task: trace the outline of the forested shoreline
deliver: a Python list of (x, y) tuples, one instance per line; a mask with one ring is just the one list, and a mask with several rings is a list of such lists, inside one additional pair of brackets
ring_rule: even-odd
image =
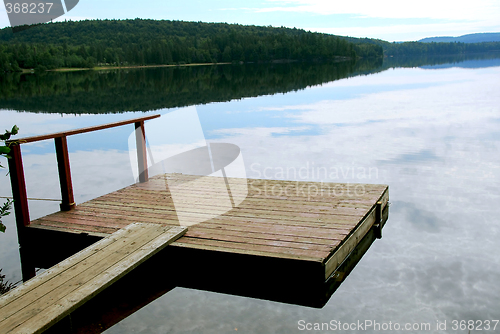
[(361, 58), (374, 58), (386, 56), (452, 55), (494, 51), (500, 51), (500, 42), (466, 43), (428, 43), (416, 42), (392, 43), (377, 39), (345, 37), (326, 34), (309, 32), (302, 29), (281, 28), (233, 24), (133, 19), (135, 20), (99, 20), (71, 21), (42, 24), (14, 33), (11, 28), (0, 29), (0, 73), (15, 72), (25, 69), (46, 70), (61, 68), (94, 68), (98, 66), (141, 66), (232, 63), (244, 63), (334, 61)]
[(133, 20), (95, 20), (59, 22), (39, 25), (13, 34), (11, 27), (0, 30), (0, 71), (18, 71), (22, 68), (29, 69), (82, 68), (90, 68), (100, 65), (122, 66), (147, 65), (177, 65), (197, 63), (250, 63), (286, 61), (324, 61), (365, 57), (381, 57), (384, 53), (379, 45), (356, 44), (334, 35), (308, 32), (298, 29), (238, 25), (236, 24), (147, 20), (137, 19)]

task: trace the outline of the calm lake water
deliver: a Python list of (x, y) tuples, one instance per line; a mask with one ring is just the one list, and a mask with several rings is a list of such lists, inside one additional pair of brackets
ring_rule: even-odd
[[(323, 309), (316, 309), (255, 299), (180, 288), (174, 289), (109, 329), (109, 333), (302, 333), (300, 324), (376, 322), (380, 324), (431, 324), (431, 332), (468, 332), (454, 329), (454, 320), (494, 321), (500, 318), (500, 155), (500, 56), (480, 59), (452, 59), (435, 62), (406, 62), (388, 59), (383, 63), (331, 65), (277, 65), (188, 69), (133, 70), (124, 72), (69, 73), (12, 77), (1, 82), (0, 115), (2, 129), (18, 124), (21, 137), (99, 124), (156, 113), (167, 114), (177, 107), (195, 105), (205, 140), (237, 144), (241, 149), (247, 177), (317, 181), (388, 184), (390, 188), (390, 214), (381, 240), (377, 240)], [(131, 126), (68, 138), (76, 203), (80, 203), (134, 183), (127, 142), (132, 130)], [(29, 197), (56, 199), (60, 197), (53, 143), (49, 141), (22, 146)], [(0, 235), (0, 267), (11, 282), (21, 279), (15, 222), (12, 214), (4, 220), (8, 232)], [(31, 219), (59, 210), (58, 202), (30, 201)], [(10, 196), (9, 177), (0, 177), (0, 196)], [(373, 326), (348, 332), (374, 332)], [(436, 325), (446, 321), (446, 331), (438, 330)], [(316, 172), (327, 169), (329, 174)]]

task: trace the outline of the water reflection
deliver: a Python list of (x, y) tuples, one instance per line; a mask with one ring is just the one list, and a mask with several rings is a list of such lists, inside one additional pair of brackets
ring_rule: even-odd
[(230, 65), (140, 69), (112, 71), (50, 72), (41, 75), (29, 74), (14, 74), (0, 77), (0, 108), (34, 112), (70, 114), (120, 113), (128, 111), (145, 111), (224, 101), (301, 90), (308, 87), (356, 75), (360, 72), (368, 72), (376, 70), (382, 64), (382, 60), (364, 60), (355, 62), (321, 63), (316, 64), (306, 63)]
[[(334, 167), (340, 172), (325, 181), (375, 183), (389, 184), (391, 193), (391, 219), (384, 229), (383, 240), (375, 242), (326, 305), (321, 310), (275, 302), (183, 288), (174, 289), (107, 330), (108, 333), (138, 332), (207, 333), (232, 332), (236, 329), (254, 333), (300, 333), (296, 323), (302, 319), (308, 322), (328, 322), (333, 319), (346, 322), (369, 319), (384, 322), (402, 323), (425, 322), (435, 325), (437, 321), (497, 319), (500, 312), (500, 286), (499, 209), (500, 165), (499, 116), (500, 66), (491, 66), (490, 60), (469, 66), (464, 62), (440, 69), (403, 68), (331, 82), (295, 92), (196, 107), (208, 141), (236, 144), (244, 155), (247, 177), (263, 176), (266, 168), (270, 177), (280, 178), (279, 170)], [(82, 199), (89, 199), (133, 183), (126, 150), (95, 142), (93, 151), (71, 152), (75, 195)], [(31, 149), (26, 156), (28, 192), (43, 194), (46, 187), (58, 193), (54, 156)], [(12, 258), (17, 260), (17, 246), (8, 240), (0, 243), (2, 267), (7, 262), (10, 273), (15, 272)], [(114, 156), (105, 166), (93, 167), (91, 162), (101, 155)], [(374, 171), (361, 179), (357, 173), (341, 173), (354, 168)], [(22, 119), (40, 115), (16, 114), (22, 131)], [(32, 207), (40, 216), (47, 209), (41, 205)], [(304, 178), (297, 173), (296, 179), (321, 180), (311, 174)], [(206, 272), (200, 272), (198, 278), (202, 281)], [(83, 120), (75, 117), (73, 126)], [(12, 273), (8, 280), (17, 281)], [(73, 119), (64, 118), (69, 124)]]

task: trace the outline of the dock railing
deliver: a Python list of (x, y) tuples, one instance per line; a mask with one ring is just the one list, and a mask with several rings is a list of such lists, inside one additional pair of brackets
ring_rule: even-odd
[(24, 237), (24, 228), (30, 225), (30, 221), (27, 192), (26, 188), (22, 158), (21, 148), (21, 144), (30, 143), (45, 140), (54, 139), (58, 168), (61, 193), (62, 197), (60, 207), (62, 211), (69, 211), (75, 207), (72, 182), (71, 177), (67, 137), (73, 135), (96, 131), (131, 124), (135, 124), (136, 134), (136, 141), (139, 170), (139, 182), (145, 182), (148, 180), (145, 132), (144, 122), (162, 116), (158, 114), (121, 121), (55, 133), (22, 138), (7, 141), (6, 143), (11, 149), (10, 155), (11, 159), (8, 160), (14, 206), (19, 242), (22, 246)]

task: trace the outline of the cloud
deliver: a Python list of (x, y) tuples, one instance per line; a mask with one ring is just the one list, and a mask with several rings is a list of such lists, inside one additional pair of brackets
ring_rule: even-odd
[(323, 15), (344, 14), (353, 14), (361, 17), (382, 18), (424, 18), (458, 20), (475, 20), (494, 19), (500, 17), (500, 3), (493, 0), (479, 0), (474, 2), (441, 0), (424, 0), (412, 3), (403, 2), (398, 0), (387, 0), (375, 1), (363, 0), (359, 1), (354, 5), (350, 2), (343, 2), (324, 0), (267, 0), (268, 3), (277, 5), (272, 7), (257, 9), (256, 12), (270, 12), (277, 11), (300, 12), (306, 12)]
[[(429, 87), (418, 87), (411, 89), (403, 87), (399, 90), (395, 90), (373, 94), (366, 94), (355, 100), (325, 100), (303, 105), (284, 106), (284, 111), (290, 111), (289, 117), (296, 120), (300, 124), (336, 125), (355, 124), (360, 122), (375, 121), (416, 122), (442, 124), (473, 122), (477, 119), (478, 115), (491, 118), (497, 117), (491, 110), (491, 105), (500, 105), (500, 99), (497, 94), (476, 84), (476, 81), (490, 82), (493, 86), (498, 79), (498, 73), (486, 73), (475, 78), (471, 81), (462, 81), (459, 75), (454, 75), (454, 70), (448, 73), (435, 73), (445, 77), (444, 82), (454, 77), (458, 82), (444, 85), (429, 84)], [(451, 108), (448, 101), (442, 99), (443, 95), (454, 101), (453, 108)], [(384, 79), (390, 79), (390, 72), (379, 77), (388, 76)], [(361, 82), (366, 82), (369, 78), (360, 77)], [(396, 85), (400, 82), (396, 80), (392, 82)], [(441, 113), (436, 113), (435, 109), (440, 109)], [(350, 80), (356, 82), (358, 77)], [(418, 71), (412, 71), (418, 75)]]
[(478, 32), (495, 31), (500, 31), (500, 25), (498, 20), (484, 20), (480, 21), (468, 21), (415, 24), (390, 24), (382, 26), (367, 26), (345, 27), (329, 27), (325, 28), (309, 27), (306, 30), (344, 36), (377, 38), (390, 41), (417, 40), (431, 36), (442, 36), (446, 35), (455, 36)]
[(213, 134), (234, 136), (235, 135), (253, 135), (257, 134), (260, 136), (271, 136), (274, 134), (291, 134), (289, 133), (304, 131), (310, 128), (302, 125), (301, 127), (271, 127), (249, 128), (244, 128), (222, 129), (212, 131)]

